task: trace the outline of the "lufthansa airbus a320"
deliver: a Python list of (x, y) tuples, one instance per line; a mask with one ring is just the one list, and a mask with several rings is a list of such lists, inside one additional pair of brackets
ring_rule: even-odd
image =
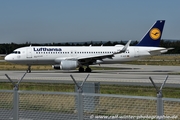
[[(142, 57), (145, 57), (153, 55), (158, 55), (166, 52), (172, 48), (169, 48), (159, 47), (160, 42), (165, 20), (157, 20), (153, 26), (149, 29), (145, 35), (139, 42), (136, 46), (130, 46), (131, 39), (124, 47), (124, 45), (106, 46), (83, 46), (79, 47), (73, 46), (31, 46), (23, 47), (16, 49), (10, 54), (5, 57), (5, 60), (9, 62), (20, 64), (24, 64), (28, 65), (28, 72), (31, 72), (31, 66), (34, 65), (46, 64), (50, 64), (52, 65), (54, 69), (68, 70), (72, 70), (78, 68), (79, 68), (79, 72), (90, 72), (92, 71), (90, 67), (89, 68), (90, 65), (99, 64), (111, 64), (120, 63), (125, 61), (129, 61), (136, 60)], [(86, 66), (85, 70), (84, 66)]]

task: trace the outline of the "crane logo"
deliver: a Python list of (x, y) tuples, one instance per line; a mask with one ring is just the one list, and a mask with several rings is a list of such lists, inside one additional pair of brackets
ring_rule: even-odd
[(150, 37), (154, 40), (155, 40), (159, 39), (161, 35), (161, 31), (157, 28), (153, 28), (152, 30), (151, 28), (149, 35), (150, 33)]

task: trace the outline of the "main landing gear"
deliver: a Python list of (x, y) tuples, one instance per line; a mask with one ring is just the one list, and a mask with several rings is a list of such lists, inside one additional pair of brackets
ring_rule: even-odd
[(85, 70), (85, 71), (84, 70), (84, 68), (83, 67), (79, 67), (79, 72), (86, 72), (91, 72), (92, 71), (90, 67), (88, 66)]
[(27, 72), (30, 73), (31, 73), (31, 65), (28, 65), (28, 67)]

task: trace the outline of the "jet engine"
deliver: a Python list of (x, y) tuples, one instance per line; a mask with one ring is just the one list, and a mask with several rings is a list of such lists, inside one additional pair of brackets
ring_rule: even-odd
[(52, 67), (55, 69), (68, 70), (73, 70), (77, 68), (79, 64), (78, 63), (77, 61), (69, 60), (64, 60), (62, 61), (61, 61), (60, 65), (53, 65)]

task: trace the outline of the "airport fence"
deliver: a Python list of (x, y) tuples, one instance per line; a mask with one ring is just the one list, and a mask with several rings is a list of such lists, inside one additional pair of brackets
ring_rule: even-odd
[[(52, 92), (30, 91), (17, 91), (17, 95), (15, 90), (0, 90), (0, 120), (42, 120), (98, 120), (100, 119), (104, 120), (108, 119), (131, 120), (148, 120), (157, 119), (158, 115), (157, 97), (131, 96), (122, 95), (102, 94), (95, 93), (65, 92)], [(180, 120), (180, 99), (166, 98), (162, 98), (163, 104), (163, 116), (160, 116), (165, 120)]]

